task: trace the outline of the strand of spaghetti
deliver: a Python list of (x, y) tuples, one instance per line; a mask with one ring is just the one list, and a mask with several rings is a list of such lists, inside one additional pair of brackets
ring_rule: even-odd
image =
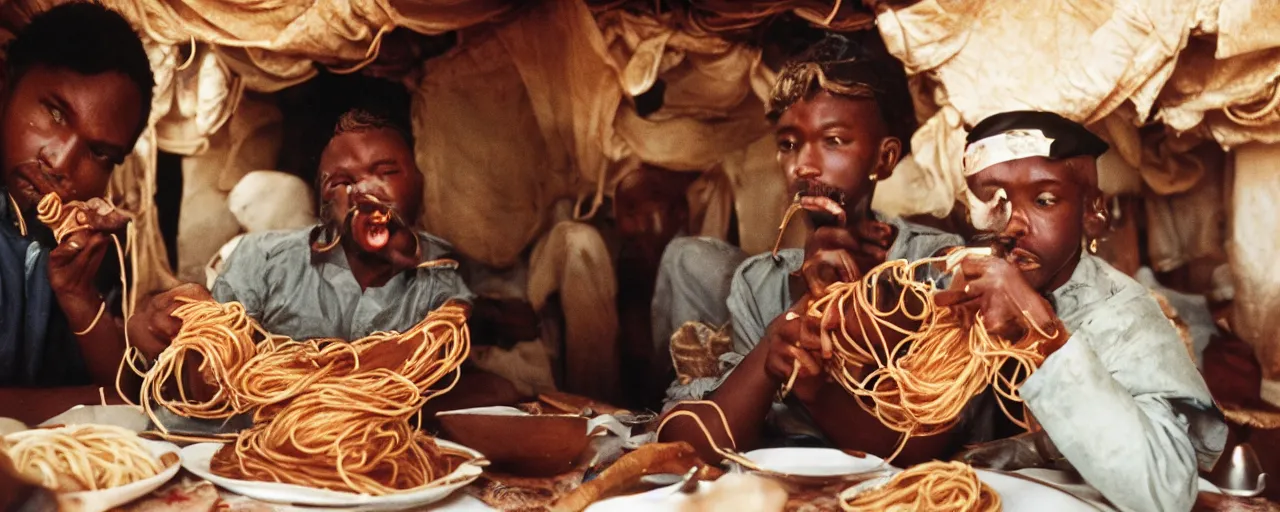
[(74, 335), (78, 336), (82, 336), (90, 332), (95, 328), (105, 312), (106, 307), (106, 303), (104, 300), (100, 305), (94, 318), (88, 326), (82, 330), (74, 332)]
[(681, 405), (710, 405), (719, 415), (726, 434), (729, 438), (731, 447), (727, 449), (719, 446), (700, 416), (688, 410), (675, 410), (668, 413), (660, 423), (656, 431), (659, 435), (668, 422), (675, 418), (684, 417), (691, 419), (702, 431), (710, 446), (715, 452), (725, 459), (736, 463), (747, 469), (756, 470), (762, 469), (759, 465), (736, 452), (736, 444), (731, 431), (728, 427), (728, 423), (721, 408), (713, 402), (707, 401), (684, 401)]
[(15, 198), (10, 194), (6, 193), (9, 202), (9, 206), (15, 217), (17, 222), (17, 226), (19, 230), (20, 236), (24, 237), (27, 236), (28, 232), (24, 218)]
[[(122, 244), (118, 235), (111, 233), (111, 237), (116, 251), (120, 272), (122, 303), (122, 314), (125, 327), (124, 332), (125, 349), (117, 370), (115, 386), (118, 395), (128, 404), (135, 405), (123, 389), (124, 368), (128, 366), (136, 375), (143, 375), (142, 371), (135, 366), (135, 361), (143, 358), (140, 351), (131, 344), (127, 327), (129, 320), (132, 316), (136, 302), (137, 287), (129, 282), (129, 273), (125, 263), (127, 253), (130, 267), (137, 271), (137, 256), (132, 246), (137, 236), (133, 217), (116, 207), (114, 203), (110, 203), (111, 209), (130, 218), (126, 226), (126, 242)], [(64, 203), (58, 194), (52, 192), (43, 196), (37, 205), (37, 219), (53, 231), (55, 242), (60, 244), (70, 234), (89, 229), (85, 203), (76, 201)], [(103, 301), (100, 306), (93, 320), (82, 330), (75, 332), (75, 336), (81, 336), (93, 331), (104, 316), (107, 302)], [(21, 230), (25, 236), (25, 223)]]
[(777, 236), (771, 252), (773, 258), (778, 258), (778, 254), (785, 234), (786, 228), (789, 224), (796, 213), (804, 209), (799, 200), (799, 195), (797, 195), (794, 200), (784, 213), (783, 218), (779, 227)]
[(914, 466), (899, 473), (879, 488), (860, 492), (857, 486), (844, 490), (840, 495), (841, 508), (845, 511), (880, 511), (941, 510), (961, 512), (997, 512), (1002, 509), (1000, 496), (989, 486), (981, 481), (975, 471), (967, 465), (959, 462), (946, 462), (934, 461)]

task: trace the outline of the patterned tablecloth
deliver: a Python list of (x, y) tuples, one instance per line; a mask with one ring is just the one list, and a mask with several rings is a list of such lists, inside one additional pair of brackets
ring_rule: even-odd
[[(504, 510), (511, 511), (541, 511), (558, 497), (581, 482), (582, 472), (577, 472), (550, 479), (528, 479), (486, 476), (448, 500), (430, 507), (432, 511), (457, 512)], [(322, 509), (265, 503), (220, 490), (210, 483), (183, 472), (168, 485), (143, 499), (119, 510), (125, 512), (308, 512)], [(1280, 505), (1259, 498), (1253, 499), (1232, 498), (1202, 491), (1195, 508), (1194, 512), (1280, 512)], [(816, 491), (793, 495), (787, 505), (787, 512), (811, 512), (840, 510), (833, 492)]]

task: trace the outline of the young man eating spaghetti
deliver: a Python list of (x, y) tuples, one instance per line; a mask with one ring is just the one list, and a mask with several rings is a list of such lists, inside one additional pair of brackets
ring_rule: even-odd
[[(947, 288), (934, 294), (934, 305), (973, 320), (971, 328), (985, 328), (988, 334), (1040, 354), (1044, 362), (1017, 387), (1018, 395), (1040, 428), (1028, 433), (974, 447), (957, 457), (971, 464), (1009, 470), (1038, 466), (1071, 467), (1115, 506), (1123, 510), (1190, 511), (1197, 493), (1197, 468), (1211, 468), (1225, 445), (1226, 429), (1207, 388), (1173, 326), (1146, 288), (1089, 252), (1106, 228), (1106, 214), (1098, 182), (1096, 161), (1108, 145), (1079, 124), (1052, 113), (1023, 111), (993, 115), (975, 126), (969, 134), (964, 163), (969, 219), (994, 254), (965, 256), (939, 283)], [(817, 355), (814, 321), (806, 319), (797, 343)], [(867, 344), (857, 327), (849, 329), (851, 342)], [(895, 324), (910, 331), (919, 327), (911, 322), (899, 321)]]
[[(869, 209), (876, 181), (889, 177), (902, 152), (902, 139), (908, 135), (899, 120), (909, 115), (888, 93), (906, 86), (886, 80), (886, 68), (859, 45), (837, 36), (829, 36), (783, 68), (769, 103), (769, 117), (774, 120), (778, 160), (788, 182), (788, 192), (795, 194), (815, 229), (804, 249), (789, 249), (750, 257), (733, 271), (727, 307), (731, 319), (733, 348), (719, 359), (725, 374), (672, 385), (668, 392), (668, 409), (697, 413), (718, 446), (730, 446), (727, 431), (733, 434), (738, 451), (779, 444), (815, 443), (889, 456), (901, 438), (864, 411), (842, 387), (826, 378), (816, 356), (796, 345), (799, 322), (788, 321), (786, 312), (808, 304), (817, 285), (795, 276), (806, 260), (820, 260), (835, 255), (831, 248), (856, 247), (848, 256), (864, 272), (888, 259), (920, 259), (964, 242), (960, 237), (897, 219), (885, 220)], [(956, 434), (912, 439), (897, 460), (916, 463), (952, 453), (961, 443), (988, 440), (993, 427), (974, 423), (988, 417), (974, 408)], [(675, 246), (664, 257), (664, 270), (680, 276), (671, 279), (701, 282), (724, 269), (712, 268), (712, 261), (690, 259), (725, 253), (708, 240), (688, 239)], [(711, 449), (707, 435), (690, 418), (673, 418), (660, 435), (664, 441), (682, 440), (693, 444), (708, 461), (721, 458)], [(724, 411), (727, 426), (711, 407), (680, 402), (707, 399)], [(779, 401), (778, 391), (794, 375), (793, 392)]]
[[(0, 128), (0, 173), (4, 173), (0, 196), (0, 411), (33, 424), (77, 404), (99, 401), (99, 387), (114, 389), (117, 367), (126, 348), (120, 317), (120, 278), (110, 234), (122, 228), (127, 219), (106, 207), (102, 199), (113, 169), (131, 152), (150, 115), (154, 79), (141, 40), (122, 16), (99, 5), (74, 1), (35, 16), (8, 45)], [(36, 220), (37, 203), (52, 192), (64, 201), (92, 201), (99, 207), (84, 212), (89, 229), (72, 232), (57, 244), (51, 231)]]
[(1019, 388), (1020, 396), (1043, 430), (976, 449), (960, 457), (979, 464), (984, 459), (1020, 459), (1040, 464), (1055, 461), (1071, 466), (1113, 504), (1124, 510), (1190, 510), (1197, 494), (1197, 468), (1211, 469), (1224, 446), (1227, 430), (1203, 380), (1173, 326), (1147, 288), (1090, 253), (1106, 227), (1106, 212), (1098, 184), (1096, 160), (1108, 146), (1081, 125), (1051, 113), (1023, 111), (996, 114), (977, 124), (969, 135), (964, 164), (971, 216), (988, 222), (974, 227), (996, 236), (1006, 256), (966, 258), (950, 287), (936, 296), (937, 304), (980, 314), (990, 332), (1015, 341), (1031, 328), (1064, 328), (1060, 343), (1044, 346), (1045, 361)]
[[(354, 340), (382, 331), (407, 331), (448, 301), (470, 303), (472, 296), (453, 265), (419, 265), (448, 257), (451, 247), (443, 240), (413, 228), (421, 210), (423, 178), (415, 163), (411, 132), (391, 116), (372, 109), (354, 109), (341, 116), (319, 158), (317, 179), (323, 224), (300, 230), (248, 234), (234, 250), (210, 291), (197, 284), (187, 284), (156, 296), (130, 323), (130, 334), (152, 358), (178, 334), (182, 322), (170, 315), (182, 298), (240, 302), (265, 331), (299, 340), (320, 338)], [(434, 411), (452, 408), (514, 403), (519, 398), (510, 382), (485, 372), (467, 370), (455, 389), (427, 405)]]

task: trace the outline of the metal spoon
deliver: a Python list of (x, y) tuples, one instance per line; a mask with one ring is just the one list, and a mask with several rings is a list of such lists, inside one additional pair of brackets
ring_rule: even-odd
[(1220, 461), (1209, 476), (1208, 480), (1220, 489), (1224, 494), (1237, 497), (1255, 497), (1261, 494), (1265, 488), (1266, 475), (1263, 471), (1260, 463), (1254, 450), (1249, 443), (1241, 443), (1232, 450), (1229, 459)]

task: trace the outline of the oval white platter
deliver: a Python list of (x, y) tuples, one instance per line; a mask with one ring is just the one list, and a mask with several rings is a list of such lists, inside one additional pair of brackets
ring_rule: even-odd
[(275, 503), (325, 507), (357, 507), (361, 510), (380, 511), (402, 510), (431, 504), (448, 498), (452, 493), (474, 481), (482, 473), (483, 457), (479, 452), (444, 440), (436, 440), (440, 446), (465, 452), (474, 458), (460, 465), (451, 473), (422, 488), (404, 492), (378, 496), (365, 495), (282, 483), (239, 480), (216, 475), (210, 469), (210, 462), (213, 456), (223, 445), (218, 443), (201, 443), (188, 446), (182, 450), (183, 467), (192, 473), (236, 494), (251, 498)]
[(103, 512), (129, 503), (158, 489), (174, 477), (182, 467), (180, 449), (175, 445), (169, 442), (145, 440), (140, 440), (157, 459), (170, 452), (180, 459), (167, 466), (158, 475), (122, 486), (101, 490), (64, 493), (57, 493), (56, 498), (62, 510), (74, 510), (78, 512)]

